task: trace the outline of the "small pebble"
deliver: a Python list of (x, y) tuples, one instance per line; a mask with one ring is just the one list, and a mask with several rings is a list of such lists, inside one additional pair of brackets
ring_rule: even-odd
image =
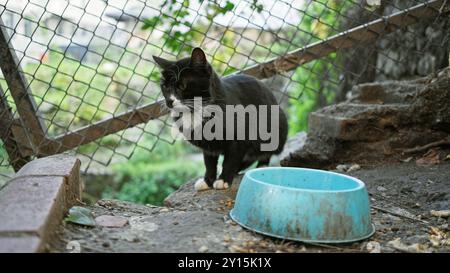
[(349, 172), (356, 171), (361, 169), (360, 165), (356, 164), (354, 164), (346, 171)]
[(204, 246), (200, 247), (198, 251), (202, 253), (204, 253), (208, 251), (208, 247)]

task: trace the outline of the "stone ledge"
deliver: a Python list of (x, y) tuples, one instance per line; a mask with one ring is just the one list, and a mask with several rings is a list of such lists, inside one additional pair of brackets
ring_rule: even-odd
[(69, 208), (79, 201), (81, 192), (79, 176), (80, 161), (73, 156), (63, 155), (57, 155), (35, 160), (25, 165), (16, 175), (0, 192), (0, 252), (42, 252), (46, 250), (46, 246), (52, 238), (56, 228), (60, 223)]
[(0, 237), (0, 253), (19, 253), (34, 252), (38, 252), (38, 251), (40, 247), (40, 238), (37, 236), (25, 236), (21, 237)]

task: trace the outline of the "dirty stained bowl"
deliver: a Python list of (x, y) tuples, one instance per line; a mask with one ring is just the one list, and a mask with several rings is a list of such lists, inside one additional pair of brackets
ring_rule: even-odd
[(353, 177), (332, 172), (303, 168), (272, 167), (251, 170), (246, 173), (239, 188), (234, 207), (230, 213), (231, 218), (236, 222), (246, 228), (262, 234), (285, 239), (307, 242), (334, 243), (341, 243), (357, 241), (370, 237), (375, 230), (371, 222), (369, 201), (367, 191), (363, 182)]

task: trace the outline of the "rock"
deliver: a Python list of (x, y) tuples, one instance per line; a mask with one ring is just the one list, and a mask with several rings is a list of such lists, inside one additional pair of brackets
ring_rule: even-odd
[(360, 165), (356, 164), (348, 165), (350, 164), (340, 164), (336, 166), (336, 170), (340, 171), (341, 172), (349, 172), (356, 171), (360, 169), (361, 169)]
[(307, 138), (307, 133), (305, 132), (299, 132), (299, 133), (292, 137), (288, 138), (288, 139), (280, 155), (279, 154), (280, 161), (287, 158), (292, 154), (294, 153), (302, 147), (304, 146)]
[(373, 241), (371, 241), (367, 243), (366, 248), (369, 253), (381, 253), (381, 247), (379, 242)]
[(383, 192), (387, 190), (386, 188), (382, 186), (378, 186), (377, 189), (377, 191)]
[[(307, 136), (301, 135), (302, 144), (295, 149), (289, 148), (289, 154), (281, 159), (281, 166), (325, 168), (348, 161), (378, 162), (382, 160), (394, 160), (394, 155), (403, 156), (402, 151), (413, 147), (420, 146), (442, 139), (448, 135), (448, 125), (450, 121), (450, 83), (448, 73), (439, 73), (437, 77), (433, 74), (421, 79), (406, 81), (395, 81), (357, 85), (352, 91), (353, 96), (345, 102), (325, 107), (310, 114), (309, 119), (309, 130)], [(419, 160), (417, 164), (435, 164), (439, 162), (435, 154), (430, 154), (424, 159)], [(450, 67), (444, 70), (450, 72)]]
[(208, 251), (208, 247), (206, 246), (201, 246), (198, 250), (198, 252), (203, 253), (207, 252)]
[(356, 164), (354, 164), (346, 171), (349, 172), (356, 171), (361, 169), (360, 165)]
[(336, 170), (340, 171), (341, 172), (346, 172), (348, 168), (348, 165), (346, 165), (340, 164), (336, 166)]

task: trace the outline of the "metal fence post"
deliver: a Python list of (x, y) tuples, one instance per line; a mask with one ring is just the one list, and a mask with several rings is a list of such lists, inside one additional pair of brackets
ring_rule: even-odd
[(15, 122), (12, 111), (7, 102), (5, 95), (0, 85), (0, 138), (3, 142), (7, 153), (8, 153), (10, 165), (12, 166), (15, 171), (17, 171), (24, 165), (31, 160), (30, 156), (23, 156), (20, 150), (19, 145), (14, 136), (12, 128)]
[(13, 49), (8, 46), (10, 38), (5, 28), (2, 20), (0, 18), (0, 66), (16, 106), (21, 119), (26, 127), (26, 131), (29, 135), (33, 145), (33, 149), (37, 152), (40, 145), (44, 142), (45, 138), (44, 128), (45, 128), (44, 122), (41, 121), (37, 115), (37, 107), (31, 92), (21, 70), (18, 59)]

